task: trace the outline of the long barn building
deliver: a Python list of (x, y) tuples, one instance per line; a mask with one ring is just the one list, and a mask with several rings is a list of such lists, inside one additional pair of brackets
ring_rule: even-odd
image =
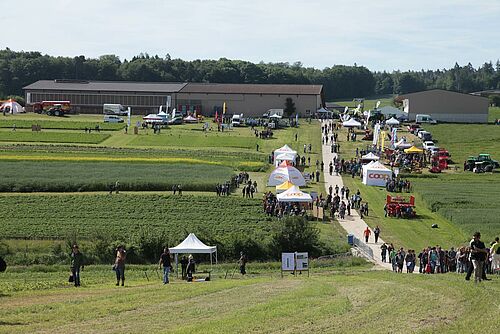
[(171, 98), (171, 107), (183, 112), (196, 111), (206, 116), (212, 116), (217, 111), (221, 111), (224, 103), (226, 103), (226, 112), (232, 114), (238, 114), (242, 113), (246, 116), (260, 116), (270, 109), (284, 109), (286, 98), (291, 98), (299, 115), (304, 116), (311, 114), (323, 106), (323, 85), (246, 84), (187, 83), (118, 82), (70, 80), (41, 80), (24, 87), (27, 104), (45, 101), (70, 101), (75, 113), (102, 113), (103, 104), (120, 104), (124, 106), (131, 107), (133, 114), (145, 114), (157, 112), (160, 106), (166, 107), (167, 99)]

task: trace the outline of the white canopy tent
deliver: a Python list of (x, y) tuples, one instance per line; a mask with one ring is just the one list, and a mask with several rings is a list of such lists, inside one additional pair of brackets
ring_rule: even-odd
[(368, 161), (380, 160), (380, 157), (379, 157), (373, 153), (371, 152), (367, 154), (362, 156), (361, 159), (361, 160)]
[(180, 244), (174, 247), (169, 248), (170, 253), (175, 254), (176, 270), (178, 265), (178, 254), (184, 254), (188, 253), (199, 254), (210, 254), (210, 259), (211, 267), (213, 264), (214, 254), (215, 256), (215, 263), (217, 264), (217, 246), (208, 246), (199, 240), (194, 233), (190, 233)]
[(306, 182), (303, 176), (299, 170), (292, 166), (287, 165), (285, 166), (280, 166), (275, 169), (270, 175), (268, 181), (268, 186), (275, 186), (280, 185), (286, 181), (289, 181), (298, 186), (305, 186)]
[(301, 191), (298, 187), (294, 185), (287, 190), (281, 193), (276, 195), (278, 202), (304, 202), (308, 203), (312, 202), (312, 197), (308, 194)]
[(275, 160), (277, 156), (283, 153), (285, 153), (292, 154), (296, 156), (297, 155), (297, 151), (295, 151), (289, 146), (285, 144), (284, 146), (279, 148), (275, 150), (274, 151), (274, 158)]
[(275, 157), (275, 165), (277, 166), (283, 162), (284, 161), (290, 161), (295, 164), (296, 154), (288, 153), (282, 153)]
[(159, 116), (156, 114), (150, 114), (148, 115), (143, 117), (143, 120), (147, 123), (163, 123), (163, 118)]
[(14, 100), (10, 99), (10, 100), (3, 102), (0, 106), (0, 111), (4, 112), (7, 114), (12, 114), (23, 113), (25, 112), (23, 107), (17, 102)]
[(395, 148), (400, 149), (404, 149), (409, 148), (414, 145), (411, 145), (413, 144), (407, 142), (405, 138), (402, 138), (402, 139), (395, 143), (394, 146)]
[(363, 166), (363, 181), (362, 179), (363, 184), (370, 186), (379, 186), (386, 187), (386, 182), (392, 178), (392, 171), (384, 166), (383, 164), (378, 161), (375, 161)]
[(389, 117), (389, 116), (397, 118), (397, 119), (408, 118), (408, 113), (406, 113), (403, 111), (397, 108), (390, 106), (385, 106), (378, 109), (377, 109), (380, 113), (387, 117)]
[(186, 117), (183, 120), (188, 123), (194, 123), (198, 122), (198, 119), (190, 115)]
[(391, 126), (397, 126), (401, 123), (398, 120), (393, 117), (391, 118), (385, 122), (386, 125)]
[(357, 121), (353, 118), (350, 118), (350, 119), (342, 123), (342, 126), (345, 127), (360, 127), (361, 125), (361, 123)]

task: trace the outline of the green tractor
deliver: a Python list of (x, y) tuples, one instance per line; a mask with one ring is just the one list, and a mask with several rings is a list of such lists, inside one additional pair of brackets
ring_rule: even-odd
[(490, 154), (480, 154), (477, 157), (473, 156), (469, 156), (464, 166), (464, 170), (474, 171), (475, 168), (477, 172), (492, 172), (496, 168), (500, 168), (499, 162), (495, 160), (492, 160)]

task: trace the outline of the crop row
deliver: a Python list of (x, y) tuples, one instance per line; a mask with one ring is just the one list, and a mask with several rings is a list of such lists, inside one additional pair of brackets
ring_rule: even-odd
[(36, 142), (59, 143), (71, 143), (94, 144), (100, 143), (111, 136), (109, 134), (99, 133), (85, 133), (63, 132), (46, 132), (16, 131), (0, 131), (0, 142)]
[(7, 120), (0, 120), (0, 128), (13, 128), (14, 126), (19, 129), (31, 129), (33, 125), (40, 125), (42, 129), (51, 129), (74, 130), (85, 130), (83, 129), (88, 128), (95, 129), (96, 125), (102, 130), (119, 130), (124, 128), (125, 124), (96, 122), (70, 121), (44, 120), (30, 120), (12, 119)]
[(147, 228), (158, 232), (165, 231), (179, 239), (188, 232), (211, 231), (215, 234), (226, 233), (248, 233), (269, 231), (269, 224), (264, 223), (265, 217), (262, 213), (260, 201), (244, 199), (239, 197), (194, 196), (179, 196), (154, 194), (134, 195), (118, 194), (120, 195), (71, 195), (3, 196), (0, 205), (0, 210), (10, 214), (0, 218), (3, 238), (63, 238), (74, 231), (83, 238), (91, 238), (97, 233), (110, 234), (119, 237), (131, 234), (142, 228)]
[[(196, 191), (213, 191), (217, 183), (222, 183), (230, 179), (233, 172), (230, 167), (196, 163), (176, 163), (174, 159), (172, 163), (112, 162), (99, 162), (47, 161), (34, 160), (6, 161), (0, 161), (0, 192), (72, 192), (95, 191), (106, 191), (118, 181), (120, 190), (139, 191), (160, 191), (171, 190), (173, 185), (181, 184), (183, 190)], [(15, 177), (12, 177), (12, 171), (15, 171)]]

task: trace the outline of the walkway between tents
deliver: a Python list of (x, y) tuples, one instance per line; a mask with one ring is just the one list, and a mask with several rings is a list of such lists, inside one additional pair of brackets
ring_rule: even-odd
[[(392, 270), (391, 264), (382, 262), (381, 259), (381, 251), (380, 247), (384, 243), (383, 239), (379, 238), (378, 243), (374, 243), (373, 229), (368, 243), (364, 243), (364, 236), (363, 232), (368, 225), (361, 218), (356, 210), (351, 210), (351, 215), (347, 216), (343, 219), (337, 218), (341, 226), (346, 230), (348, 234), (352, 234), (356, 238), (357, 248), (360, 249), (361, 253), (379, 266), (387, 269)], [(329, 171), (329, 164), (337, 154), (335, 153), (331, 153), (331, 142), (328, 146), (323, 143), (322, 148), (322, 155), (325, 168), (324, 170), (325, 188), (327, 194), (330, 184), (334, 189), (337, 184), (341, 189), (343, 185), (342, 177), (334, 172), (330, 176)], [(355, 193), (356, 189), (350, 189), (351, 193)], [(389, 257), (387, 253), (387, 255), (387, 260)]]

